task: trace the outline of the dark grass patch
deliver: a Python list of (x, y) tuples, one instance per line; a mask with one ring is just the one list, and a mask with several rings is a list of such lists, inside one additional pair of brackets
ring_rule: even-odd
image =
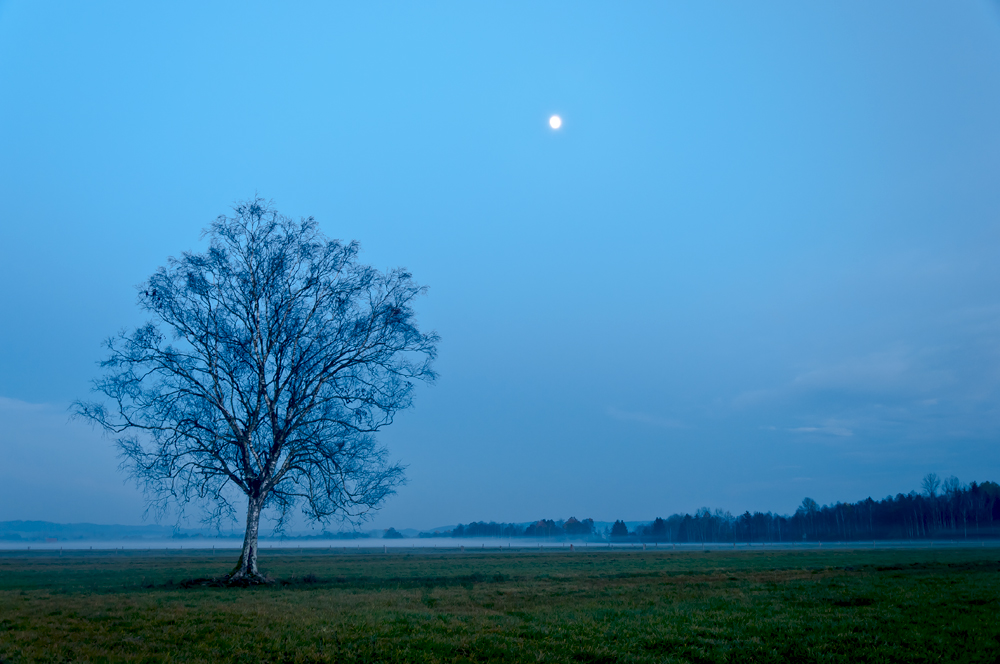
[(832, 602), (833, 605), (839, 607), (861, 607), (870, 606), (875, 603), (874, 599), (867, 597), (853, 597), (851, 598), (836, 600)]

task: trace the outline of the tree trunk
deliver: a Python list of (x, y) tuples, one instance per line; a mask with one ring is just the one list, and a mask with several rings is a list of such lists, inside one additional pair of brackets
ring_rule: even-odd
[(247, 520), (244, 543), (239, 561), (229, 576), (230, 581), (247, 581), (252, 583), (264, 581), (264, 577), (259, 572), (257, 567), (259, 522), (263, 500), (259, 498), (249, 497), (248, 502)]

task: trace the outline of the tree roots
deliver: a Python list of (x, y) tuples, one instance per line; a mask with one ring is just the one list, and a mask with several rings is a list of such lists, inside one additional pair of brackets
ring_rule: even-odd
[(183, 588), (201, 587), (238, 587), (245, 588), (250, 587), (271, 585), (275, 583), (274, 579), (261, 574), (230, 574), (218, 577), (187, 579), (180, 584)]

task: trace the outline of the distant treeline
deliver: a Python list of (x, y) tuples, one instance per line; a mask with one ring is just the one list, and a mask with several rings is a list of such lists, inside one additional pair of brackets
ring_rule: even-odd
[(587, 519), (580, 521), (573, 517), (566, 521), (541, 520), (530, 524), (498, 523), (474, 522), (467, 525), (459, 524), (452, 530), (419, 533), (419, 537), (423, 538), (446, 537), (483, 537), (504, 538), (519, 537), (542, 538), (587, 538), (595, 535), (594, 519)]
[(529, 524), (475, 522), (442, 532), (420, 533), (420, 537), (469, 537), (571, 539), (681, 543), (839, 541), (949, 538), (991, 538), (1000, 536), (1000, 484), (989, 481), (964, 485), (953, 477), (941, 482), (934, 473), (924, 477), (922, 493), (912, 492), (875, 500), (871, 498), (854, 503), (838, 503), (821, 506), (811, 498), (806, 497), (793, 515), (786, 515), (747, 511), (737, 517), (726, 511), (701, 508), (694, 514), (677, 514), (635, 526), (631, 531), (622, 520), (604, 529), (596, 529), (592, 519), (542, 520)]

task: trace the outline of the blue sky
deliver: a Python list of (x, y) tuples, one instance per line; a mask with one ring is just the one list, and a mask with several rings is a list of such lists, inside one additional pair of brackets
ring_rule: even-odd
[[(361, 241), (366, 261), (383, 268), (405, 265), (430, 290), (420, 307), (421, 322), (442, 334), (438, 384), (419, 390), (416, 406), (381, 435), (411, 480), (375, 519), (375, 525), (422, 528), (477, 519), (523, 521), (536, 518), (642, 519), (701, 507), (792, 511), (807, 494), (821, 503), (910, 491), (928, 471), (969, 480), (1000, 479), (1000, 185), (1000, 7), (994, 2), (857, 2), (832, 3), (505, 3), (392, 5), (0, 2), (0, 457), (0, 518), (139, 523), (141, 496), (119, 475), (110, 442), (67, 416), (70, 401), (87, 396), (105, 336), (141, 321), (133, 288), (171, 255), (200, 247), (200, 230), (236, 200), (260, 193), (290, 216), (314, 215), (329, 236)], [(554, 112), (565, 120), (557, 133), (546, 124)]]

